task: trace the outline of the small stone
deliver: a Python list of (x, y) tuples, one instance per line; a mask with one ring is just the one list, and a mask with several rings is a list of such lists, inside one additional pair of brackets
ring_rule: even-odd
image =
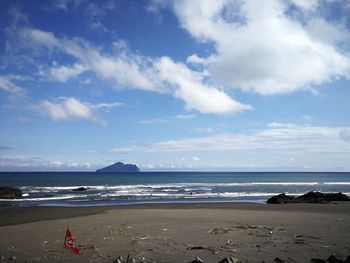
[(274, 262), (281, 263), (285, 263), (285, 261), (277, 257), (274, 259)]
[(17, 259), (16, 256), (10, 256), (12, 257), (8, 258), (8, 261), (15, 261)]

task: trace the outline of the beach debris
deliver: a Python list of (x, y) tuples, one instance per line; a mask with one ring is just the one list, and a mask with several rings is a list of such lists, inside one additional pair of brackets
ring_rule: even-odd
[(187, 250), (198, 250), (207, 249), (207, 247), (203, 246), (191, 246), (193, 247), (188, 247)]
[(150, 236), (147, 236), (143, 237), (136, 237), (140, 240), (146, 240), (152, 238)]
[(188, 248), (187, 246), (187, 250), (207, 250), (213, 253), (214, 253), (218, 252), (214, 249), (216, 248), (204, 246), (189, 246)]
[(81, 249), (80, 248), (76, 246), (75, 241), (75, 237), (74, 233), (70, 230), (68, 228), (68, 226), (67, 226), (65, 238), (63, 247), (68, 250), (75, 254), (80, 255), (82, 255)]
[(93, 244), (78, 244), (77, 246), (81, 248), (81, 249), (88, 250), (96, 250), (97, 247)]
[(300, 245), (310, 245), (310, 244), (301, 239), (298, 239), (294, 241), (295, 244)]
[(312, 258), (311, 261), (313, 263), (327, 263), (325, 260), (317, 258)]
[(242, 261), (236, 258), (232, 257), (227, 257), (218, 262), (219, 263), (242, 263)]
[(226, 245), (221, 246), (222, 248), (226, 248), (230, 246), (232, 242), (232, 240), (228, 239), (225, 244)]
[[(112, 229), (108, 231), (106, 235), (105, 235), (103, 239), (106, 240), (113, 240), (115, 235), (115, 231)], [(107, 226), (107, 228), (109, 228), (112, 226)]]
[(197, 257), (195, 257), (197, 258), (192, 261), (188, 262), (189, 263), (204, 263), (204, 262), (201, 258)]
[(123, 261), (123, 257), (121, 256), (119, 256), (110, 263), (122, 263)]
[(218, 227), (220, 228), (214, 228), (209, 230), (208, 233), (215, 234), (226, 234), (233, 230), (231, 230), (228, 228), (222, 227)]
[(47, 246), (45, 245), (49, 242), (47, 241), (43, 241), (41, 245), (41, 246), (45, 247), (43, 246)]
[(318, 240), (322, 238), (320, 238), (315, 236), (311, 236), (299, 235), (295, 235), (294, 238), (307, 238), (314, 239), (318, 239)]
[(281, 263), (285, 263), (285, 261), (277, 257), (274, 259), (274, 262)]

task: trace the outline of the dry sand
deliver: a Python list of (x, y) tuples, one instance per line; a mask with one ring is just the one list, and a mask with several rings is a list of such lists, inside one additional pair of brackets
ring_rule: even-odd
[(126, 258), (128, 254), (139, 262), (189, 262), (198, 256), (205, 262), (215, 263), (227, 256), (232, 256), (240, 259), (244, 262), (272, 262), (277, 256), (287, 262), (310, 262), (311, 258), (326, 258), (332, 253), (344, 259), (350, 254), (350, 203), (339, 202), (338, 204), (301, 204), (273, 205), (234, 203), (204, 204), (173, 204), (106, 207), (82, 207), (78, 208), (46, 207), (16, 208), (0, 212), (0, 262), (6, 262), (11, 256), (17, 262), (59, 262), (67, 223), (76, 236), (76, 242), (83, 247), (83, 256), (75, 255), (65, 249), (62, 262), (112, 262), (118, 255)]

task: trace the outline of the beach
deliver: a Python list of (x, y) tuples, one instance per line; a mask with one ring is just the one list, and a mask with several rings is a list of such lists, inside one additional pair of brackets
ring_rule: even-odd
[(250, 203), (200, 203), (178, 204), (157, 204), (99, 207), (29, 207), (4, 209), (0, 214), (0, 263), (9, 260), (20, 262), (59, 262), (67, 225), (76, 237), (76, 244), (82, 248), (82, 255), (76, 255), (64, 249), (62, 262), (115, 262), (116, 257), (121, 256), (125, 262), (128, 255), (137, 262), (190, 262), (198, 257), (205, 262), (218, 262), (229, 255), (245, 262), (273, 262), (277, 258), (287, 262), (309, 262), (313, 258), (326, 259), (332, 254), (344, 259), (350, 254), (350, 203), (344, 202), (324, 204), (293, 204), (273, 205)]

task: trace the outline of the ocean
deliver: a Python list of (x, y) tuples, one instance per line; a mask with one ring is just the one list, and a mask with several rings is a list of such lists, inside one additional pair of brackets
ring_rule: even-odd
[[(121, 205), (147, 203), (161, 203), (166, 202), (170, 203), (195, 202), (253, 202), (264, 203), (270, 197), (283, 192), (290, 195), (299, 195), (309, 191), (340, 192), (350, 195), (350, 173), (315, 172), (311, 173), (299, 172), (152, 172), (130, 173), (106, 173), (84, 172), (1, 172), (0, 177), (0, 186), (11, 186), (20, 188), (23, 193), (23, 197), (19, 199), (8, 200), (0, 199), (0, 206), (88, 206), (111, 205)], [(77, 192), (72, 190), (79, 187), (86, 187), (87, 191)]]

